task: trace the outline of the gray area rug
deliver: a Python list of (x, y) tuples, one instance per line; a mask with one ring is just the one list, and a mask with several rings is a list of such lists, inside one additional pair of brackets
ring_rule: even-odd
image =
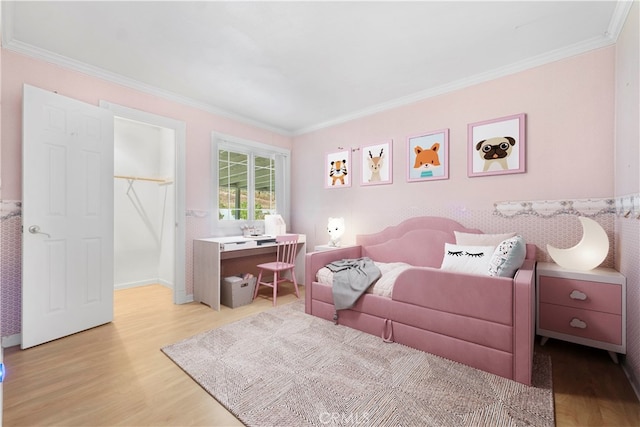
[(398, 344), (386, 344), (379, 338), (304, 313), (304, 304), (300, 301), (266, 311), (165, 347), (161, 350), (235, 416), (248, 426), (482, 426), (554, 426), (554, 416), (550, 358), (545, 355), (534, 355), (534, 386), (528, 386)]

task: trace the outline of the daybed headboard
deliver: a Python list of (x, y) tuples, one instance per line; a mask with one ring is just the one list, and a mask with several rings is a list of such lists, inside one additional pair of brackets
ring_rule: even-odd
[(356, 236), (356, 244), (362, 246), (362, 255), (381, 262), (405, 262), (415, 266), (422, 266), (439, 268), (442, 263), (445, 243), (455, 243), (454, 231), (469, 233), (481, 233), (480, 230), (466, 228), (454, 220), (441, 217), (413, 217), (397, 225), (388, 227), (380, 232), (373, 234)]
[[(362, 246), (362, 256), (366, 256), (376, 261), (385, 262), (405, 262), (415, 266), (421, 266), (439, 268), (442, 263), (445, 243), (455, 243), (455, 236), (454, 231), (469, 233), (483, 233), (479, 230), (466, 228), (454, 220), (441, 217), (425, 217), (410, 218), (397, 225), (388, 227), (377, 233), (366, 235), (356, 235), (356, 244)], [(526, 259), (536, 260), (536, 245), (527, 243)]]

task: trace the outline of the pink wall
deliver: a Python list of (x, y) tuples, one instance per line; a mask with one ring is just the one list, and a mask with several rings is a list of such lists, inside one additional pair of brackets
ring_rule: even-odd
[(620, 196), (640, 192), (640, 127), (638, 123), (640, 116), (640, 78), (639, 65), (640, 61), (639, 32), (640, 7), (638, 2), (634, 2), (624, 27), (616, 43), (616, 145), (616, 194)]
[[(528, 241), (542, 248), (547, 242), (559, 247), (581, 238), (573, 217), (504, 219), (492, 216), (493, 203), (499, 201), (613, 197), (613, 154), (614, 48), (605, 48), (568, 59), (315, 132), (291, 138), (245, 125), (238, 122), (7, 51), (2, 50), (2, 175), (4, 200), (21, 200), (20, 159), (21, 88), (24, 82), (96, 105), (100, 99), (185, 121), (187, 126), (187, 210), (209, 211), (210, 134), (213, 130), (284, 147), (292, 147), (292, 230), (307, 234), (309, 247), (327, 242), (326, 221), (327, 216), (346, 216), (348, 229), (345, 241), (357, 233), (376, 231), (385, 226), (415, 215), (439, 215), (451, 217), (470, 227), (494, 233), (506, 229), (520, 231)], [(467, 123), (514, 114), (527, 113), (527, 174), (467, 178)], [(361, 187), (358, 182), (359, 156), (355, 152), (351, 166), (354, 185), (347, 189), (323, 189), (323, 156), (339, 146), (354, 148), (390, 138), (394, 140), (393, 185)], [(405, 136), (445, 128), (450, 128), (450, 180), (406, 183)], [(3, 324), (3, 335), (19, 332), (19, 277), (18, 263), (7, 289), (3, 280), (3, 307), (14, 307), (9, 314), (14, 323), (8, 328)], [(191, 291), (192, 263), (190, 250), (192, 239), (209, 234), (209, 218), (187, 217), (187, 294)], [(612, 217), (606, 216), (600, 221), (611, 234), (613, 229)], [(16, 226), (12, 221), (5, 233), (12, 235)], [(12, 247), (14, 258), (19, 259), (18, 247)]]
[(187, 134), (186, 150), (187, 172), (187, 185), (186, 204), (188, 209), (209, 210), (210, 206), (208, 179), (210, 175), (210, 154), (211, 132), (216, 131), (285, 148), (291, 148), (291, 138), (261, 129), (161, 98), (60, 67), (3, 49), (2, 74), (2, 176), (3, 198), (7, 200), (21, 200), (21, 129), (22, 87), (24, 83), (45, 89), (95, 105), (103, 100), (186, 122)]
[[(570, 245), (581, 236), (575, 218), (565, 216), (501, 218), (493, 215), (493, 202), (509, 200), (559, 200), (623, 196), (640, 191), (638, 107), (638, 5), (636, 1), (616, 47), (605, 48), (353, 121), (292, 138), (281, 135), (24, 56), (2, 49), (1, 54), (2, 97), (0, 154), (3, 201), (21, 201), (21, 132), (22, 84), (27, 83), (96, 105), (101, 99), (187, 122), (187, 210), (209, 211), (210, 135), (213, 130), (292, 149), (293, 230), (308, 234), (308, 247), (328, 241), (325, 229), (327, 216), (345, 216), (348, 230), (345, 242), (357, 234), (375, 231), (415, 215), (443, 215), (488, 232), (517, 230), (540, 248), (539, 259), (546, 258), (542, 249), (547, 242), (557, 246)], [(467, 123), (523, 112), (527, 114), (527, 172), (523, 174), (472, 178), (466, 177), (467, 153)], [(615, 242), (616, 265), (628, 278), (629, 351), (624, 365), (636, 386), (640, 390), (640, 341), (638, 335), (640, 272), (637, 261), (640, 250), (639, 221), (610, 215), (598, 218)], [(324, 190), (323, 156), (340, 146), (352, 148), (393, 138), (394, 158), (392, 185), (360, 187), (359, 182), (359, 152), (352, 153), (351, 173), (354, 180), (351, 189)], [(2, 203), (1, 246), (2, 257), (1, 330), (3, 336), (20, 333), (20, 227), (19, 205)], [(450, 180), (406, 183), (405, 137), (409, 135), (444, 128), (450, 128)], [(190, 250), (192, 239), (209, 233), (208, 219), (189, 217), (187, 223), (187, 292), (190, 288), (192, 265)], [(606, 265), (614, 265), (611, 253)]]
[[(2, 215), (0, 251), (2, 257), (1, 276), (2, 336), (16, 335), (21, 331), (21, 232), (21, 152), (22, 88), (25, 83), (91, 104), (96, 105), (102, 100), (186, 122), (186, 206), (187, 210), (186, 249), (186, 294), (192, 294), (192, 239), (211, 235), (210, 216), (200, 216), (209, 212), (211, 204), (210, 194), (211, 158), (210, 154), (211, 132), (215, 131), (284, 148), (292, 149), (292, 138), (244, 124), (237, 121), (109, 82), (2, 49), (1, 175), (2, 181)], [(199, 215), (189, 215), (189, 211), (196, 211)]]
[[(448, 211), (459, 214), (460, 218), (473, 211), (492, 212), (494, 202), (502, 201), (575, 199), (612, 197), (614, 193), (614, 47), (600, 49), (460, 90), (307, 134), (295, 137), (293, 156), (293, 174), (294, 229), (309, 235), (311, 242), (325, 243), (324, 222), (328, 216), (345, 216), (350, 235), (378, 230), (382, 225), (397, 223), (399, 219), (413, 214)], [(467, 177), (467, 123), (526, 112), (526, 173), (497, 176)], [(323, 156), (340, 146), (354, 148), (393, 138), (393, 185), (361, 187), (358, 182), (360, 167), (359, 152), (355, 152), (351, 164), (352, 188), (323, 189)], [(450, 180), (406, 183), (406, 136), (443, 128), (450, 128)]]

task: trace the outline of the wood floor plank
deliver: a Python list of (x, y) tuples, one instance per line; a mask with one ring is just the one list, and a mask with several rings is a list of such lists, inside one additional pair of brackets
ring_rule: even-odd
[(552, 339), (543, 346), (536, 345), (535, 351), (551, 355), (552, 361), (556, 424), (560, 426), (640, 426), (640, 404), (621, 366), (613, 363), (606, 351)]
[[(173, 305), (171, 291), (163, 286), (155, 285), (115, 291), (115, 321), (99, 327), (23, 351), (16, 346), (5, 350), (7, 377), (4, 384), (4, 426), (42, 426), (47, 425), (70, 426), (184, 426), (195, 425), (218, 426), (238, 426), (243, 425), (160, 351), (161, 347), (272, 307), (269, 289), (265, 288), (252, 304), (234, 309), (223, 307), (219, 313), (199, 303)], [(551, 354), (554, 373), (554, 391), (557, 426), (611, 425), (628, 426), (640, 425), (640, 405), (620, 366), (612, 363), (606, 352), (552, 340), (543, 347), (537, 346), (535, 350)], [(286, 285), (279, 293), (278, 304), (295, 301), (293, 290)]]

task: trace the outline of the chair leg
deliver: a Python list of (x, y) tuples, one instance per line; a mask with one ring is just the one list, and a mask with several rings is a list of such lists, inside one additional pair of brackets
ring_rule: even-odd
[(263, 270), (260, 270), (259, 273), (256, 283), (254, 293), (253, 299), (255, 300), (257, 297), (261, 279), (262, 277)]
[(277, 291), (278, 283), (278, 272), (276, 271), (274, 271), (273, 282), (273, 306), (276, 306)]
[(290, 270), (291, 275), (295, 290), (296, 297), (299, 299), (300, 298), (298, 288), (295, 272), (294, 270)]

